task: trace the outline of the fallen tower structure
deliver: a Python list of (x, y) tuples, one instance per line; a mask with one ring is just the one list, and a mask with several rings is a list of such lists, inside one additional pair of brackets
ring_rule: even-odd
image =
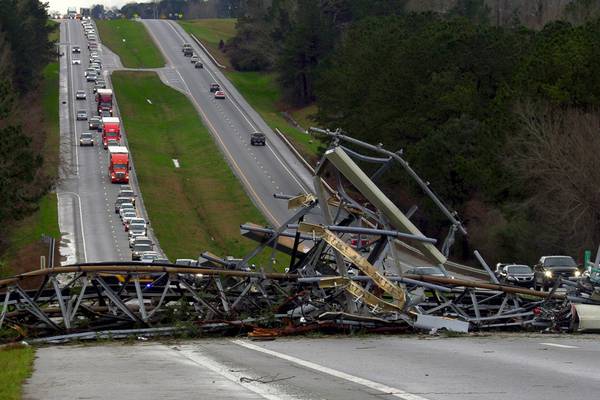
[[(370, 332), (406, 332), (414, 330), (446, 330), (460, 332), (490, 329), (524, 329), (556, 331), (593, 330), (600, 328), (600, 291), (588, 277), (573, 281), (557, 280), (551, 291), (543, 292), (500, 284), (477, 252), (483, 270), (457, 266), (467, 273), (476, 271), (478, 278), (460, 279), (447, 275), (446, 268), (458, 268), (447, 260), (456, 233), (467, 234), (456, 213), (449, 211), (399, 154), (358, 141), (341, 133), (314, 129), (332, 139), (315, 172), (313, 193), (276, 195), (294, 212), (280, 227), (264, 227), (249, 223), (241, 226), (242, 235), (257, 241), (259, 246), (241, 259), (224, 259), (209, 253), (202, 254), (197, 268), (171, 264), (107, 263), (79, 264), (30, 272), (0, 281), (0, 328), (12, 328), (22, 337), (87, 338), (136, 334), (172, 334), (181, 329), (207, 333), (246, 333), (258, 337), (295, 334), (315, 330), (362, 330)], [(404, 214), (374, 183), (395, 164), (403, 167), (449, 220), (448, 236), (438, 250), (437, 240), (424, 236), (411, 220), (412, 210)], [(285, 273), (265, 272), (266, 268), (252, 264), (255, 257), (266, 250), (274, 259), (278, 251), (290, 257)], [(410, 275), (406, 271), (415, 266), (438, 266), (447, 276)], [(374, 164), (373, 172), (369, 177), (357, 162)]]

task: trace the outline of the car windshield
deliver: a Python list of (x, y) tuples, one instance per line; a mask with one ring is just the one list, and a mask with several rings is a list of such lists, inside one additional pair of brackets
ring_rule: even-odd
[(574, 261), (571, 257), (565, 256), (563, 257), (550, 257), (545, 259), (544, 262), (544, 266), (549, 267), (575, 267), (576, 265)]
[(82, 139), (90, 139), (92, 138), (92, 134), (90, 133), (82, 133), (81, 136)]
[(148, 244), (135, 244), (134, 247), (134, 251), (151, 251), (152, 249), (152, 247)]
[(114, 164), (114, 168), (117, 169), (126, 169), (127, 167), (127, 165), (125, 164)]
[(507, 266), (507, 272), (511, 274), (531, 274), (532, 272), (531, 268), (529, 266), (523, 265), (515, 265), (511, 266)]
[(145, 225), (141, 224), (131, 224), (130, 229), (130, 230), (134, 231), (138, 231), (141, 230), (141, 231), (145, 230)]

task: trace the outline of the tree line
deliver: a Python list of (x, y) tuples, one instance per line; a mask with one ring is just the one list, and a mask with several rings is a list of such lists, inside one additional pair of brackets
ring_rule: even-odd
[[(406, 12), (404, 1), (330, 0), (272, 0), (268, 6), (258, 0), (245, 2), (245, 16), (238, 18), (237, 35), (225, 47), (236, 69), (277, 71), (281, 87), (289, 103), (304, 105), (314, 102), (319, 106), (315, 124), (329, 128), (342, 128), (352, 136), (396, 150), (402, 147), (409, 162), (465, 220), (471, 234), (455, 246), (455, 255), (466, 258), (475, 247), (494, 260), (531, 262), (541, 254), (562, 253), (580, 256), (583, 249), (596, 248), (600, 241), (600, 195), (595, 187), (598, 170), (600, 85), (600, 20), (592, 18), (580, 25), (558, 20), (535, 32), (516, 23), (497, 27), (487, 21), (482, 0), (459, 2), (459, 6), (447, 14)], [(401, 171), (393, 171), (383, 183), (387, 192), (407, 209), (416, 202), (423, 210), (414, 218), (427, 233), (444, 235), (442, 217), (431, 213), (433, 208)]]
[(0, 224), (4, 229), (0, 229), (0, 248), (5, 244), (6, 236), (12, 223), (31, 213), (36, 207), (37, 201), (49, 188), (52, 183), (44, 171), (40, 170), (43, 160), (39, 150), (32, 145), (36, 136), (45, 134), (28, 127), (27, 120), (31, 97), (38, 89), (43, 69), (55, 53), (54, 44), (49, 41), (49, 34), (55, 28), (48, 24), (47, 5), (37, 0), (3, 0), (0, 4)]

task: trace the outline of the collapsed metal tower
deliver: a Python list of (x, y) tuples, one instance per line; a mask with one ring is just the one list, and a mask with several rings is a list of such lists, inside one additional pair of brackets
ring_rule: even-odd
[[(31, 272), (0, 281), (0, 328), (9, 326), (22, 336), (44, 336), (119, 329), (145, 329), (184, 323), (202, 332), (248, 332), (252, 335), (279, 335), (318, 329), (363, 329), (369, 331), (405, 331), (413, 329), (445, 329), (464, 332), (473, 329), (524, 327), (559, 330), (573, 329), (585, 306), (596, 307), (596, 288), (588, 281), (560, 282), (548, 293), (499, 284), (487, 266), (488, 280), (466, 279), (406, 274), (411, 267), (433, 265), (444, 271), (455, 233), (467, 234), (456, 214), (448, 210), (424, 181), (420, 179), (398, 152), (391, 152), (336, 132), (312, 129), (332, 139), (313, 176), (313, 194), (276, 194), (294, 212), (280, 227), (264, 227), (249, 223), (240, 226), (243, 235), (259, 242), (256, 248), (241, 259), (225, 259), (205, 252), (195, 267), (168, 264), (112, 263), (81, 264)], [(439, 250), (437, 240), (423, 235), (410, 219), (414, 209), (404, 214), (374, 183), (396, 163), (405, 169), (449, 220), (449, 234)], [(269, 249), (289, 255), (289, 265), (284, 273), (272, 273), (252, 264), (255, 255)], [(374, 171), (369, 177), (356, 162), (375, 163)], [(325, 180), (326, 176), (334, 178), (333, 189)]]

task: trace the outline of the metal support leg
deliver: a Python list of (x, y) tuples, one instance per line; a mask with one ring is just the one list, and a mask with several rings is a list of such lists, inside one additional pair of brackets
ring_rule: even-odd
[(0, 328), (2, 328), (3, 322), (5, 318), (8, 308), (8, 303), (12, 289), (9, 287), (8, 286), (4, 301), (1, 315), (0, 316)]
[(143, 296), (140, 285), (139, 279), (139, 275), (136, 274), (134, 278), (134, 284), (135, 286), (138, 303), (139, 309), (140, 314), (143, 321), (146, 322), (148, 318), (145, 307)]
[[(70, 322), (72, 322), (76, 314), (79, 307), (84, 296), (89, 282), (86, 276), (82, 276), (82, 287), (78, 296), (73, 297), (72, 296), (68, 306), (69, 312), (69, 318)], [(75, 302), (74, 307), (73, 304), (74, 300)]]
[(103, 279), (97, 276), (96, 276), (94, 281), (98, 282), (103, 289), (105, 294), (112, 302), (116, 306), (126, 315), (134, 322), (144, 322), (128, 308), (126, 304), (120, 299)]
[(45, 323), (54, 330), (61, 331), (62, 329), (52, 321), (49, 318), (30, 297), (29, 297), (18, 285), (14, 287), (14, 290), (28, 306), (27, 310), (35, 316)]
[(220, 297), (225, 313), (229, 313), (230, 310), (229, 305), (227, 298), (223, 289), (223, 286), (220, 278), (218, 276), (214, 278)]
[(52, 285), (54, 289), (61, 313), (65, 327), (68, 331), (71, 327), (70, 320), (68, 312), (68, 309), (59, 284), (55, 277), (50, 278)]

